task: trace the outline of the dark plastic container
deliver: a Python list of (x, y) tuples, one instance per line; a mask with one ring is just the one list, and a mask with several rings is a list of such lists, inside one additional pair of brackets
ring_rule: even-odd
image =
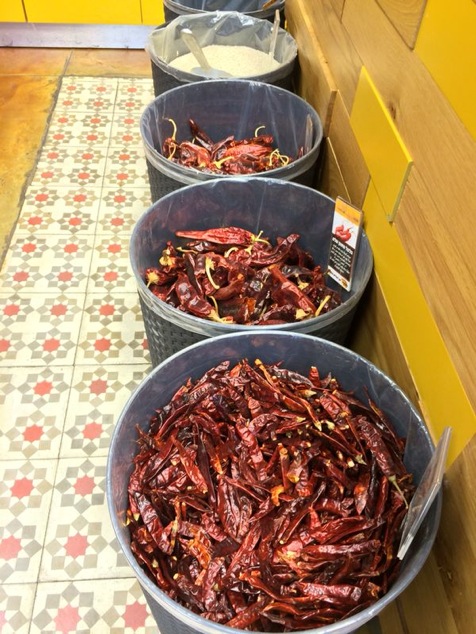
[(313, 187), (317, 160), (323, 135), (322, 124), (316, 111), (302, 98), (284, 89), (266, 83), (242, 79), (231, 80), (219, 79), (186, 84), (168, 91), (153, 100), (145, 109), (140, 120), (140, 128), (147, 164), (152, 202), (156, 201), (163, 196), (184, 186), (218, 178), (232, 180), (235, 176), (208, 173), (174, 163), (163, 156), (162, 147), (166, 138), (172, 136), (173, 128), (169, 119), (173, 119), (177, 127), (176, 141), (180, 142), (191, 138), (188, 120), (193, 119), (213, 141), (219, 141), (233, 134), (237, 140), (253, 136), (258, 126), (266, 126), (259, 132), (273, 135), (275, 145), (281, 153), (295, 159), (287, 165), (261, 173), (255, 176), (295, 181)]
[(328, 313), (303, 321), (275, 326), (249, 326), (218, 323), (196, 317), (179, 310), (157, 298), (145, 285), (144, 276), (146, 269), (156, 264), (168, 239), (177, 245), (176, 230), (198, 230), (221, 226), (238, 226), (258, 234), (261, 230), (273, 243), (277, 237), (284, 237), (292, 233), (300, 233), (299, 245), (311, 253), (316, 264), (320, 264), (324, 271), (327, 267), (335, 202), (316, 190), (288, 181), (250, 177), (242, 177), (236, 179), (216, 180), (190, 186), (168, 195), (151, 206), (137, 221), (130, 241), (130, 261), (136, 280), (151, 358), (154, 366), (172, 354), (192, 344), (207, 338), (238, 331), (269, 329), (307, 333), (340, 343), (344, 343), (360, 300), (373, 270), (373, 257), (367, 237), (362, 234), (350, 292), (346, 291), (329, 278), (329, 286), (341, 292), (343, 303)]
[[(285, 368), (306, 373), (311, 365), (315, 365), (322, 377), (331, 371), (345, 390), (355, 391), (356, 398), (366, 401), (368, 395), (386, 414), (398, 434), (407, 438), (405, 461), (408, 470), (413, 473), (418, 484), (434, 451), (434, 446), (424, 422), (415, 408), (396, 384), (371, 363), (351, 351), (333, 343), (298, 333), (255, 332), (237, 333), (204, 341), (188, 348), (170, 358), (152, 371), (127, 402), (114, 429), (108, 457), (106, 487), (110, 516), (120, 547), (142, 587), (152, 613), (162, 634), (246, 634), (243, 630), (233, 629), (203, 618), (181, 606), (160, 590), (141, 569), (131, 551), (129, 532), (124, 520), (127, 503), (127, 487), (137, 449), (137, 425), (144, 429), (148, 428), (150, 418), (156, 409), (168, 403), (174, 392), (190, 378), (197, 379), (210, 369), (226, 359), (234, 363), (246, 358), (251, 361), (258, 358), (266, 364), (285, 360)], [(405, 557), (398, 577), (385, 595), (372, 605), (341, 621), (325, 627), (307, 630), (304, 634), (350, 634), (377, 615), (400, 595), (420, 572), (433, 546), (440, 519), (442, 494), (440, 490)]]
[(273, 21), (274, 17), (275, 11), (279, 9), (283, 20), (285, 0), (277, 0), (273, 5), (265, 9), (261, 8), (265, 4), (264, 0), (163, 0), (165, 21), (169, 21), (181, 15), (202, 12), (223, 10), (226, 11), (237, 11), (258, 18)]
[[(146, 47), (151, 63), (154, 92), (156, 97), (169, 90), (184, 84), (205, 80), (204, 77), (175, 68), (172, 64), (175, 59), (189, 52), (180, 35), (180, 31), (184, 28), (190, 29), (202, 47), (213, 45), (226, 46), (245, 46), (268, 55), (271, 43), (272, 24), (268, 21), (236, 12), (217, 11), (208, 13), (186, 14), (178, 17), (169, 23), (156, 29), (150, 34)], [(297, 57), (297, 46), (293, 37), (286, 30), (279, 28), (277, 37), (274, 58), (279, 63), (279, 67), (267, 73), (255, 73), (247, 77), (254, 80), (272, 84), (288, 90), (293, 90), (293, 74)], [(226, 71), (224, 66), (218, 67)], [(237, 75), (239, 79), (245, 75)]]

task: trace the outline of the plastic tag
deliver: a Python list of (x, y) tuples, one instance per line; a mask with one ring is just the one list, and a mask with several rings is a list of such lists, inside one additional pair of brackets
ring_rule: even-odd
[(333, 222), (331, 243), (328, 266), (328, 274), (346, 290), (350, 290), (351, 288), (353, 269), (356, 258), (363, 220), (363, 212), (356, 207), (345, 201), (341, 198), (337, 197), (335, 206)]
[(403, 530), (397, 557), (403, 559), (434, 499), (441, 486), (445, 469), (445, 465), (448, 447), (451, 434), (451, 427), (446, 427), (431, 459), (427, 466), (421, 481), (410, 503), (409, 508), (403, 526)]

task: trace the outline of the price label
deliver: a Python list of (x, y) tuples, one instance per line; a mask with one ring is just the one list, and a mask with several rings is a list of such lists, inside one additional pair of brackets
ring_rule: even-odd
[(332, 232), (331, 243), (328, 266), (328, 274), (346, 290), (350, 290), (351, 288), (354, 265), (356, 260), (363, 221), (363, 214), (361, 210), (342, 199), (339, 196), (336, 201), (332, 227)]

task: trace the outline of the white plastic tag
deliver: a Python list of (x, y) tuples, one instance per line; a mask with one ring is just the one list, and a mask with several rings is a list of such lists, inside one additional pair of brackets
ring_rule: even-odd
[(358, 249), (360, 236), (362, 230), (363, 218), (363, 212), (356, 207), (338, 197), (336, 201), (332, 227), (332, 235), (328, 266), (328, 274), (346, 290), (351, 289), (353, 271)]

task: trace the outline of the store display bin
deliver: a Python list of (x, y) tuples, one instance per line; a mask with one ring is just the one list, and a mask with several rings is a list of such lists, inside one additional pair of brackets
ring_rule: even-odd
[(262, 19), (267, 19), (273, 21), (275, 12), (278, 9), (284, 20), (284, 12), (285, 0), (278, 0), (268, 7), (264, 8), (262, 6), (266, 3), (262, 0), (163, 0), (165, 21), (169, 21), (181, 15), (202, 12), (222, 10), (239, 12)]
[[(245, 358), (251, 360), (258, 358), (265, 364), (285, 361), (285, 367), (305, 374), (311, 365), (316, 366), (321, 377), (330, 372), (338, 379), (343, 389), (352, 391), (356, 397), (366, 402), (368, 395), (386, 415), (397, 433), (407, 438), (404, 462), (418, 484), (434, 451), (433, 443), (424, 422), (416, 409), (395, 383), (367, 360), (334, 343), (299, 333), (252, 331), (221, 336), (198, 343), (174, 355), (153, 370), (143, 381), (126, 404), (114, 429), (108, 457), (106, 482), (107, 498), (111, 519), (120, 549), (143, 588), (152, 613), (162, 634), (228, 634), (242, 632), (203, 618), (175, 601), (157, 587), (138, 564), (131, 550), (129, 531), (125, 521), (125, 512), (128, 504), (127, 487), (137, 449), (138, 426), (144, 430), (148, 428), (150, 418), (158, 408), (167, 404), (176, 390), (190, 378), (198, 379), (209, 369), (228, 359), (232, 364)], [(370, 620), (396, 599), (420, 572), (432, 548), (439, 524), (442, 498), (440, 490), (406, 555), (398, 575), (385, 594), (373, 604), (340, 621), (324, 627), (306, 630), (307, 634), (350, 634)]]
[(318, 114), (305, 100), (289, 91), (266, 83), (243, 79), (229, 80), (220, 79), (187, 84), (170, 90), (156, 98), (145, 108), (140, 121), (140, 128), (147, 164), (152, 201), (156, 202), (160, 197), (187, 185), (218, 178), (228, 179), (236, 177), (183, 166), (171, 161), (162, 154), (163, 142), (173, 135), (175, 123), (177, 143), (191, 139), (189, 119), (193, 120), (215, 143), (233, 135), (237, 140), (252, 137), (259, 128), (259, 134), (271, 134), (280, 153), (294, 159), (286, 165), (263, 172), (256, 175), (295, 181), (310, 186), (315, 185), (316, 166), (323, 134), (322, 125)]
[[(176, 230), (200, 230), (215, 227), (238, 226), (257, 234), (261, 232), (274, 243), (277, 237), (285, 237), (292, 233), (300, 234), (299, 245), (313, 256), (314, 261), (326, 271), (330, 247), (334, 201), (316, 190), (288, 181), (250, 177), (242, 177), (238, 179), (216, 180), (185, 187), (161, 199), (150, 207), (139, 219), (133, 231), (130, 244), (130, 262), (136, 280), (151, 358), (154, 366), (181, 349), (198, 341), (238, 330), (267, 329), (272, 328), (267, 326), (250, 326), (212, 322), (183, 312), (156, 297), (147, 286), (144, 279), (146, 269), (156, 265), (168, 239), (177, 245)], [(328, 285), (341, 292), (342, 304), (325, 314), (306, 320), (274, 326), (278, 330), (308, 333), (340, 343), (344, 343), (373, 268), (373, 257), (367, 237), (364, 232), (361, 237), (354, 269), (351, 291), (346, 291), (329, 278)]]
[[(175, 67), (174, 62), (177, 58), (190, 52), (180, 35), (182, 28), (190, 29), (203, 49), (208, 46), (233, 47), (247, 47), (268, 57), (272, 38), (272, 25), (269, 21), (253, 17), (242, 13), (217, 11), (216, 12), (182, 15), (165, 25), (159, 27), (150, 33), (146, 47), (151, 63), (154, 92), (156, 97), (169, 90), (183, 84), (206, 80), (196, 72), (190, 72)], [(238, 68), (237, 78), (243, 78), (246, 71), (247, 78), (272, 84), (288, 90), (293, 90), (293, 75), (297, 58), (297, 46), (295, 40), (286, 30), (279, 28), (273, 57), (280, 66), (266, 71), (266, 65), (257, 67), (256, 72), (250, 72), (249, 66), (245, 70)], [(223, 63), (217, 67), (226, 70), (226, 66), (230, 67), (230, 57), (236, 54), (236, 48), (228, 48), (228, 58), (224, 57)]]

